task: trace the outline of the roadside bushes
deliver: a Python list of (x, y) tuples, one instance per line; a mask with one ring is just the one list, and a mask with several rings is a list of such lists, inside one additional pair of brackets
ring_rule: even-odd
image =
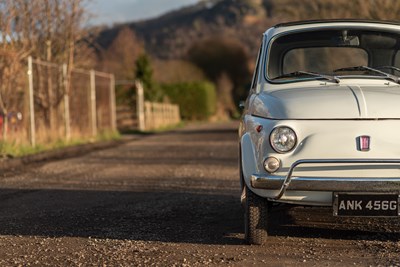
[(184, 83), (166, 84), (162, 85), (162, 89), (165, 94), (173, 104), (178, 104), (180, 107), (181, 117), (186, 120), (206, 120), (211, 116), (215, 114), (216, 108), (216, 90), (214, 84), (207, 82), (182, 82)]

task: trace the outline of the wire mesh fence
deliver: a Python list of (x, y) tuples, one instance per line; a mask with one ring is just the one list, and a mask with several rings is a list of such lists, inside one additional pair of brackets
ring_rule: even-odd
[(110, 127), (115, 128), (115, 110), (113, 110), (115, 106), (111, 100), (115, 98), (115, 97), (109, 94), (114, 93), (114, 89), (115, 85), (112, 79), (110, 83), (110, 78), (108, 74), (97, 72), (93, 72), (96, 78), (95, 82), (96, 94), (96, 102), (97, 126), (99, 131), (107, 131)]
[[(26, 62), (20, 62), (13, 53), (8, 54), (2, 54), (0, 61), (0, 137), (0, 141), (5, 139), (11, 136), (14, 142), (20, 142), (27, 139), (26, 122), (27, 106), (28, 108), (26, 95), (27, 91), (25, 86), (26, 84)], [(14, 75), (17, 73), (21, 73), (23, 75)]]
[(115, 108), (114, 75), (91, 70), (75, 69), (68, 70), (65, 64), (61, 65), (30, 58), (23, 62), (20, 74), (14, 79), (18, 80), (17, 87), (13, 90), (7, 89), (7, 110), (0, 110), (0, 129), (1, 127), (0, 141), (19, 143), (44, 144), (63, 140), (93, 137), (102, 132), (115, 131)]
[(71, 71), (70, 92), (69, 96), (70, 116), (70, 135), (73, 137), (88, 137), (92, 135), (93, 129), (91, 113), (91, 98), (90, 89), (91, 83), (90, 78), (90, 74), (86, 71), (76, 69)]
[(42, 62), (38, 60), (33, 60), (31, 72), (32, 74), (33, 95), (34, 105), (33, 109), (35, 121), (36, 139), (37, 143), (44, 143), (53, 140), (57, 140), (62, 138), (65, 131), (64, 129), (62, 108), (63, 102), (63, 79), (62, 66), (46, 62)]

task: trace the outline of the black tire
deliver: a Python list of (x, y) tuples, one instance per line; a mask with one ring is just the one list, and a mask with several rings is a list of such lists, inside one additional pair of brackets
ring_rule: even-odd
[(269, 207), (268, 200), (259, 196), (255, 194), (245, 185), (244, 187), (245, 193), (245, 210), (244, 214), (245, 224), (245, 239), (248, 244), (262, 245), (266, 243), (268, 236), (268, 209)]

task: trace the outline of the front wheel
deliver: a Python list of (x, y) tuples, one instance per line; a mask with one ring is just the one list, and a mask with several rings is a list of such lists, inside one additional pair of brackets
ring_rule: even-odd
[(268, 235), (267, 229), (268, 223), (267, 221), (268, 217), (268, 200), (264, 198), (260, 197), (252, 192), (245, 184), (242, 192), (245, 194), (244, 205), (245, 210), (244, 214), (245, 224), (245, 239), (248, 244), (252, 244), (261, 245), (266, 243)]

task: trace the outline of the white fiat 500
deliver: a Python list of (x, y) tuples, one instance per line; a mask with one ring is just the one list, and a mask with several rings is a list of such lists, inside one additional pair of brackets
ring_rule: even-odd
[(244, 110), (239, 130), (242, 203), (245, 208), (245, 233), (247, 242), (251, 244), (261, 244), (265, 242), (268, 234), (267, 216), (273, 202), (307, 205), (331, 206), (333, 216), (399, 217), (400, 168), (400, 23), (381, 21), (336, 20), (294, 22), (276, 25), (264, 33), (248, 98), (243, 105)]

